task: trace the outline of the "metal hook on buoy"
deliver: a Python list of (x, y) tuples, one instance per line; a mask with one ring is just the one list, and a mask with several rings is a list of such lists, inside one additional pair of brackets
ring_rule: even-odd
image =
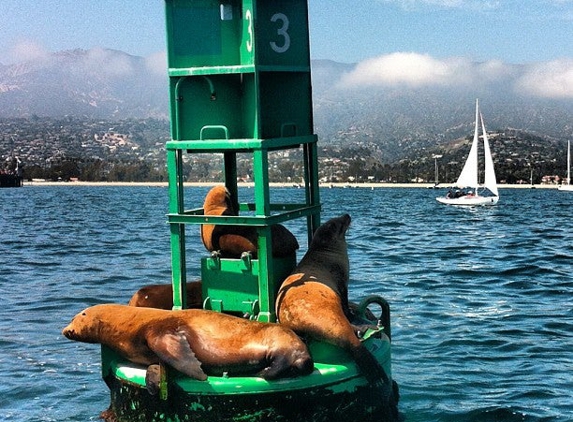
[(384, 332), (388, 337), (391, 341), (390, 311), (389, 303), (385, 299), (380, 296), (376, 295), (372, 295), (367, 297), (360, 302), (358, 306), (357, 312), (361, 317), (365, 317), (366, 309), (367, 311), (368, 306), (374, 303), (380, 306), (381, 310), (380, 316), (377, 320), (377, 326), (383, 329)]

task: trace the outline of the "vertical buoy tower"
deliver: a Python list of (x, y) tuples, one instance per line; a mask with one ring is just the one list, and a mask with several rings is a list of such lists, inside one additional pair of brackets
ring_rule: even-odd
[[(202, 301), (204, 309), (238, 315), (264, 322), (276, 322), (275, 303), (278, 286), (296, 266), (296, 255), (277, 258), (271, 254), (271, 225), (297, 220), (305, 224), (309, 243), (320, 222), (321, 209), (318, 179), (317, 139), (313, 126), (311, 73), (307, 0), (165, 0), (171, 127), (171, 140), (166, 144), (167, 156), (173, 302), (173, 310), (186, 309), (186, 285), (188, 277), (186, 247), (187, 241), (200, 242), (198, 238), (186, 239), (186, 226), (204, 224), (253, 226), (259, 236), (257, 257), (245, 254), (240, 258), (226, 258), (206, 252), (201, 258)], [(247, 422), (298, 421), (390, 421), (395, 412), (396, 390), (371, 386), (346, 352), (324, 343), (313, 342), (308, 345), (316, 367), (310, 375), (268, 381), (258, 377), (209, 376), (206, 382), (190, 379), (170, 368), (163, 377), (159, 394), (151, 396), (145, 387), (145, 368), (126, 361), (106, 347), (102, 347), (102, 374), (111, 391), (111, 410), (118, 421), (174, 422), (179, 421)], [(219, 154), (223, 161), (222, 182), (231, 194), (238, 215), (206, 216), (201, 204), (194, 204), (186, 195), (185, 157), (195, 154)], [(288, 149), (301, 151), (304, 197), (299, 203), (274, 203), (271, 199), (269, 181), (269, 153)], [(361, 318), (380, 327), (366, 333), (362, 341), (391, 379), (390, 309), (385, 300), (377, 296), (366, 298), (358, 307)], [(241, 202), (237, 179), (237, 154), (246, 154), (253, 161), (254, 203)], [(367, 319), (367, 307), (372, 304), (380, 305), (380, 316), (374, 321)]]

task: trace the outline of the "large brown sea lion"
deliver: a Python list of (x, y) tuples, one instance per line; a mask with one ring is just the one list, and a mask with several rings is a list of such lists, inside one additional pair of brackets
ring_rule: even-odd
[(255, 374), (268, 380), (283, 376), (309, 374), (313, 369), (313, 362), (305, 344), (293, 331), (281, 325), (248, 320), (211, 311), (192, 309), (173, 311), (114, 304), (102, 304), (90, 307), (76, 315), (68, 326), (63, 329), (63, 335), (72, 340), (106, 345), (133, 363), (145, 365), (167, 364), (194, 379), (205, 380), (208, 375), (220, 375), (226, 372), (230, 375), (241, 374)]
[[(258, 248), (258, 237), (256, 227), (250, 226), (214, 225), (202, 224), (200, 230), (203, 243), (208, 251), (220, 251), (222, 257), (231, 258), (239, 258), (243, 252), (251, 252), (252, 256), (256, 259)], [(234, 207), (230, 192), (225, 186), (218, 185), (212, 188), (208, 193), (205, 199), (203, 209), (205, 215), (224, 216), (235, 216), (239, 213)], [(286, 227), (278, 224), (271, 226), (272, 248), (272, 255), (279, 258), (292, 255), (299, 247), (297, 239)]]
[[(145, 286), (139, 289), (131, 298), (127, 305), (137, 307), (146, 307), (169, 310), (173, 309), (173, 288), (172, 284), (158, 284)], [(200, 280), (186, 283), (186, 307), (190, 309), (201, 309), (203, 305), (202, 292), (202, 284)]]
[(382, 381), (387, 384), (389, 380), (383, 369), (355, 334), (364, 327), (354, 327), (349, 320), (352, 315), (348, 300), (349, 262), (345, 235), (352, 219), (346, 214), (328, 221), (316, 230), (308, 250), (291, 275), (282, 283), (277, 297), (276, 312), (280, 323), (294, 330), (297, 334), (338, 346), (350, 352), (363, 374), (371, 383), (378, 384)]

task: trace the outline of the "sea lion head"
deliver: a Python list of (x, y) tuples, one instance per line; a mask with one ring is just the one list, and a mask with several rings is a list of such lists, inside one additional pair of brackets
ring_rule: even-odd
[(238, 215), (236, 214), (230, 192), (225, 186), (219, 185), (212, 188), (205, 197), (204, 206), (203, 205), (205, 215)]
[[(203, 209), (204, 215), (221, 216), (225, 215), (229, 216), (234, 215), (238, 215), (234, 207), (230, 192), (225, 186), (219, 185), (212, 188), (207, 194), (204, 201)], [(225, 229), (215, 225), (209, 224), (203, 224), (200, 228), (201, 238), (204, 245), (208, 251), (220, 250), (219, 239), (222, 231), (224, 232)]]
[(98, 305), (87, 308), (76, 315), (69, 324), (62, 330), (62, 334), (68, 339), (78, 341), (90, 343), (98, 343), (102, 322), (99, 316)]
[(351, 218), (349, 214), (344, 214), (340, 216), (329, 220), (323, 224), (316, 230), (311, 243), (310, 248), (320, 248), (329, 247), (335, 244), (346, 244), (345, 236), (351, 222)]
[(295, 333), (281, 326), (281, 332), (275, 332), (267, 339), (267, 343), (269, 350), (269, 366), (262, 370), (258, 375), (268, 380), (274, 379), (285, 376), (287, 377), (292, 376), (309, 375), (314, 369), (314, 363), (307, 346)]

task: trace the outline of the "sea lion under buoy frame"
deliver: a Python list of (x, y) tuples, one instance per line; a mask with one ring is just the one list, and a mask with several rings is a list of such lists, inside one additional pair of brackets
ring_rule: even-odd
[(292, 329), (299, 335), (338, 346), (350, 352), (366, 379), (373, 384), (383, 383), (388, 385), (389, 379), (383, 369), (357, 336), (357, 332), (364, 328), (352, 325), (349, 320), (352, 315), (348, 300), (349, 263), (345, 235), (352, 219), (347, 213), (324, 223), (316, 230), (308, 250), (290, 276), (285, 279), (279, 290), (276, 303), (276, 313), (280, 323)]
[(290, 329), (275, 323), (264, 323), (235, 317), (212, 311), (192, 309), (174, 311), (115, 304), (100, 304), (88, 308), (76, 315), (71, 322), (61, 333), (70, 340), (106, 345), (133, 363), (144, 365), (166, 364), (194, 379), (205, 380), (208, 375), (220, 375), (226, 372), (230, 375), (245, 374), (255, 374), (268, 380), (280, 377), (309, 374), (313, 369), (313, 361), (304, 342)]
[[(203, 224), (200, 229), (202, 242), (209, 252), (220, 251), (222, 258), (240, 258), (244, 252), (250, 252), (255, 259), (258, 251), (258, 236), (256, 228), (252, 226), (219, 225)], [(223, 216), (237, 216), (238, 212), (234, 207), (230, 192), (225, 186), (219, 185), (212, 188), (206, 196), (203, 207), (204, 215)], [(272, 255), (277, 258), (290, 256), (295, 253), (299, 246), (297, 239), (287, 228), (279, 224), (271, 225)]]
[[(145, 286), (141, 288), (133, 295), (128, 303), (129, 306), (140, 307), (147, 307), (168, 310), (173, 309), (173, 288), (172, 284), (158, 284)], [(202, 281), (186, 282), (186, 308), (191, 309), (201, 309), (203, 305), (202, 292)]]

